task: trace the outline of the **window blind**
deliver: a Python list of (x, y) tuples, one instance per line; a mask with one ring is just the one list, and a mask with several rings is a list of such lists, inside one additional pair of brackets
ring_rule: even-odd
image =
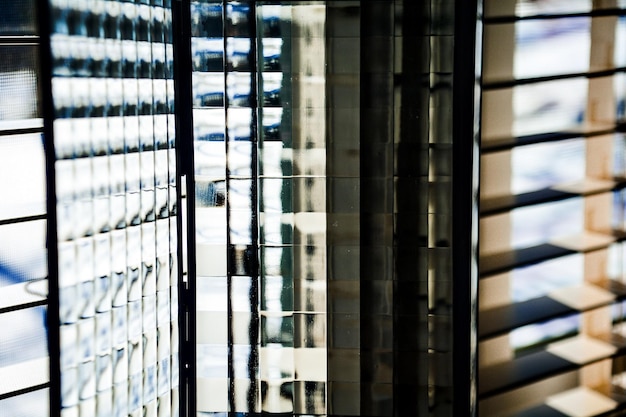
[(624, 43), (626, 39), (625, 5), (619, 1), (485, 1), (483, 68), (480, 219), (479, 344), (479, 416), (520, 416), (607, 415), (625, 407), (619, 383), (625, 346), (622, 331), (624, 288), (623, 206), (624, 172)]
[(41, 78), (39, 35), (36, 22), (36, 6), (34, 1), (1, 2), (0, 7), (3, 11), (0, 23), (0, 94), (3, 98), (0, 104), (0, 197), (2, 203), (0, 209), (0, 324), (2, 330), (0, 337), (0, 416), (20, 415), (43, 416), (49, 413), (48, 400), (49, 372), (46, 325), (47, 295), (46, 239), (45, 168), (42, 134), (42, 120), (39, 82)]

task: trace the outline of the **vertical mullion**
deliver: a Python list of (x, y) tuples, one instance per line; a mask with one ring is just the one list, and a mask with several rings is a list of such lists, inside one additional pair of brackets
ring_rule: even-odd
[(223, 30), (222, 34), (223, 46), (223, 78), (224, 94), (223, 98), (224, 108), (224, 141), (226, 160), (225, 178), (226, 188), (225, 204), (226, 214), (226, 245), (227, 267), (227, 315), (228, 319), (227, 326), (228, 366), (228, 413), (229, 417), (235, 415), (234, 372), (234, 332), (232, 320), (233, 316), (232, 296), (232, 279), (234, 266), (230, 234), (230, 200), (229, 196), (230, 192), (230, 173), (228, 163), (230, 135), (229, 136), (228, 119), (229, 106), (228, 91), (228, 48), (227, 41), (228, 31), (227, 27), (228, 23), (228, 0), (223, 0), (222, 5), (222, 12)]
[(54, 106), (52, 96), (52, 68), (53, 64), (51, 46), (51, 38), (52, 28), (50, 3), (46, 0), (37, 4), (39, 35), (40, 33), (40, 55), (41, 77), (39, 84), (41, 91), (42, 116), (44, 124), (43, 131), (44, 147), (46, 166), (46, 178), (47, 240), (46, 244), (48, 252), (48, 306), (46, 320), (48, 331), (48, 345), (50, 361), (49, 410), (51, 417), (60, 416), (61, 404), (60, 336), (59, 315), (60, 304), (59, 291), (58, 256), (49, 256), (58, 253), (58, 246), (56, 196), (56, 185), (55, 164), (56, 156), (53, 125), (54, 115)]
[[(194, 154), (193, 135), (191, 44), (191, 29), (190, 0), (172, 1), (174, 40), (174, 72), (176, 112), (177, 174), (177, 205), (180, 210), (185, 210), (186, 224), (183, 224), (183, 216), (181, 212), (177, 218), (179, 243), (178, 247), (179, 267), (179, 290), (180, 309), (179, 313), (180, 343), (180, 371), (183, 378), (180, 387), (180, 409), (181, 417), (191, 417), (196, 415), (196, 243)], [(183, 177), (185, 181), (186, 203), (182, 203)], [(183, 264), (186, 264), (187, 276), (184, 276)], [(187, 257), (183, 260), (185, 244)]]
[(251, 309), (251, 320), (249, 327), (250, 355), (248, 359), (248, 376), (250, 383), (247, 396), (248, 412), (257, 412), (257, 404), (259, 357), (259, 268), (258, 255), (259, 251), (258, 194), (258, 146), (259, 100), (263, 99), (263, 94), (258, 92), (258, 78), (260, 74), (257, 55), (258, 47), (256, 2), (251, 2), (249, 21), (250, 27), (249, 32), (251, 37), (250, 42), (249, 60), (251, 67), (251, 124), (250, 128), (251, 152), (251, 209), (252, 213), (251, 226), (251, 247), (249, 251), (252, 258), (249, 268), (251, 283), (249, 297)]
[(479, 18), (482, 7), (482, 0), (455, 1), (453, 81), (453, 128), (452, 223), (453, 263), (452, 267), (453, 285), (452, 292), (453, 300), (452, 325), (454, 341), (452, 379), (453, 383), (454, 415), (476, 416), (476, 360), (477, 344), (476, 339), (478, 270), (477, 265), (477, 225), (478, 152), (479, 136), (478, 127), (479, 101), (480, 97), (477, 93), (478, 80), (480, 76), (480, 62), (476, 57), (481, 51), (480, 45), (481, 25)]

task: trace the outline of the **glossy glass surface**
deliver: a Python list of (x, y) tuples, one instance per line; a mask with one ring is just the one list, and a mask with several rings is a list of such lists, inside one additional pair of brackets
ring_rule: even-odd
[[(325, 258), (324, 250), (305, 251), (302, 243), (325, 244), (316, 234), (325, 228), (323, 194), (311, 199), (324, 190), (323, 171), (303, 166), (299, 177), (293, 177), (293, 154), (305, 162), (312, 154), (323, 152), (324, 137), (291, 129), (293, 111), (305, 106), (293, 101), (290, 44), (306, 26), (315, 29), (314, 41), (322, 46), (323, 4), (305, 6), (252, 4), (241, 2), (228, 2), (224, 11), (221, 2), (193, 3), (191, 8), (194, 91), (194, 117), (198, 270), (198, 328), (198, 414), (227, 412), (284, 412), (324, 414), (325, 352), (325, 313), (324, 271), (315, 265)], [(319, 112), (323, 115), (323, 95), (313, 94), (309, 79), (297, 82), (322, 105)], [(309, 152), (296, 150), (299, 136), (307, 137), (315, 149)], [(325, 64), (316, 61), (316, 76), (323, 79)], [(315, 331), (309, 336), (304, 336), (312, 319)], [(312, 342), (299, 341), (296, 336), (300, 334)], [(313, 391), (301, 387), (317, 384)], [(251, 50), (255, 38), (259, 47)]]
[(178, 345), (176, 183), (174, 135), (171, 12), (169, 2), (137, 2), (52, 0), (53, 99), (55, 112), (54, 135), (57, 216), (59, 307), (61, 358), (61, 416), (178, 416)]

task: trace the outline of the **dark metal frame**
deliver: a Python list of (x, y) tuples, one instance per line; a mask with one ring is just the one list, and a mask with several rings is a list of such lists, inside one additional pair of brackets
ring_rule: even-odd
[(478, 271), (477, 261), (478, 211), (479, 122), (480, 104), (479, 84), (481, 64), (480, 60), (482, 28), (481, 18), (482, 0), (455, 0), (453, 98), (453, 181), (452, 185), (453, 199), (452, 233), (453, 249), (453, 328), (454, 340), (453, 363), (453, 376), (454, 416), (477, 416), (476, 388), (477, 384), (477, 305)]
[(47, 214), (47, 232), (48, 268), (48, 309), (47, 314), (48, 344), (50, 359), (50, 417), (60, 416), (61, 406), (60, 336), (59, 315), (60, 302), (59, 295), (58, 256), (58, 247), (56, 197), (55, 153), (53, 124), (54, 118), (54, 106), (52, 94), (52, 85), (53, 65), (50, 34), (52, 33), (51, 8), (48, 1), (40, 1), (38, 5), (38, 24), (40, 35), (40, 52), (41, 78), (40, 82), (42, 110), (44, 125), (43, 131), (46, 166)]
[[(191, 64), (192, 62), (190, 0), (174, 0), (172, 5), (174, 40), (174, 64), (176, 136), (177, 156), (177, 204), (179, 211), (177, 218), (178, 231), (179, 285), (179, 320), (180, 350), (179, 354), (180, 372), (180, 417), (192, 417), (196, 415), (196, 313), (196, 282), (195, 195), (192, 94)], [(187, 258), (184, 260), (183, 238), (187, 245)], [(186, 197), (184, 204), (182, 193), (184, 188)], [(187, 221), (183, 222), (183, 209)]]

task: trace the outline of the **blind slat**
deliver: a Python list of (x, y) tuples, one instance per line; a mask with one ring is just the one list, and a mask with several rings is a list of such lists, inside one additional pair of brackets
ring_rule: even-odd
[(33, 281), (21, 283), (3, 287), (1, 290), (2, 296), (0, 299), (0, 314), (8, 312), (46, 304), (47, 302), (47, 280), (42, 280), (40, 281)]
[(0, 375), (3, 375), (0, 379), (0, 399), (6, 398), (30, 391), (43, 388), (49, 383), (49, 358), (41, 358), (5, 367), (0, 370)]

